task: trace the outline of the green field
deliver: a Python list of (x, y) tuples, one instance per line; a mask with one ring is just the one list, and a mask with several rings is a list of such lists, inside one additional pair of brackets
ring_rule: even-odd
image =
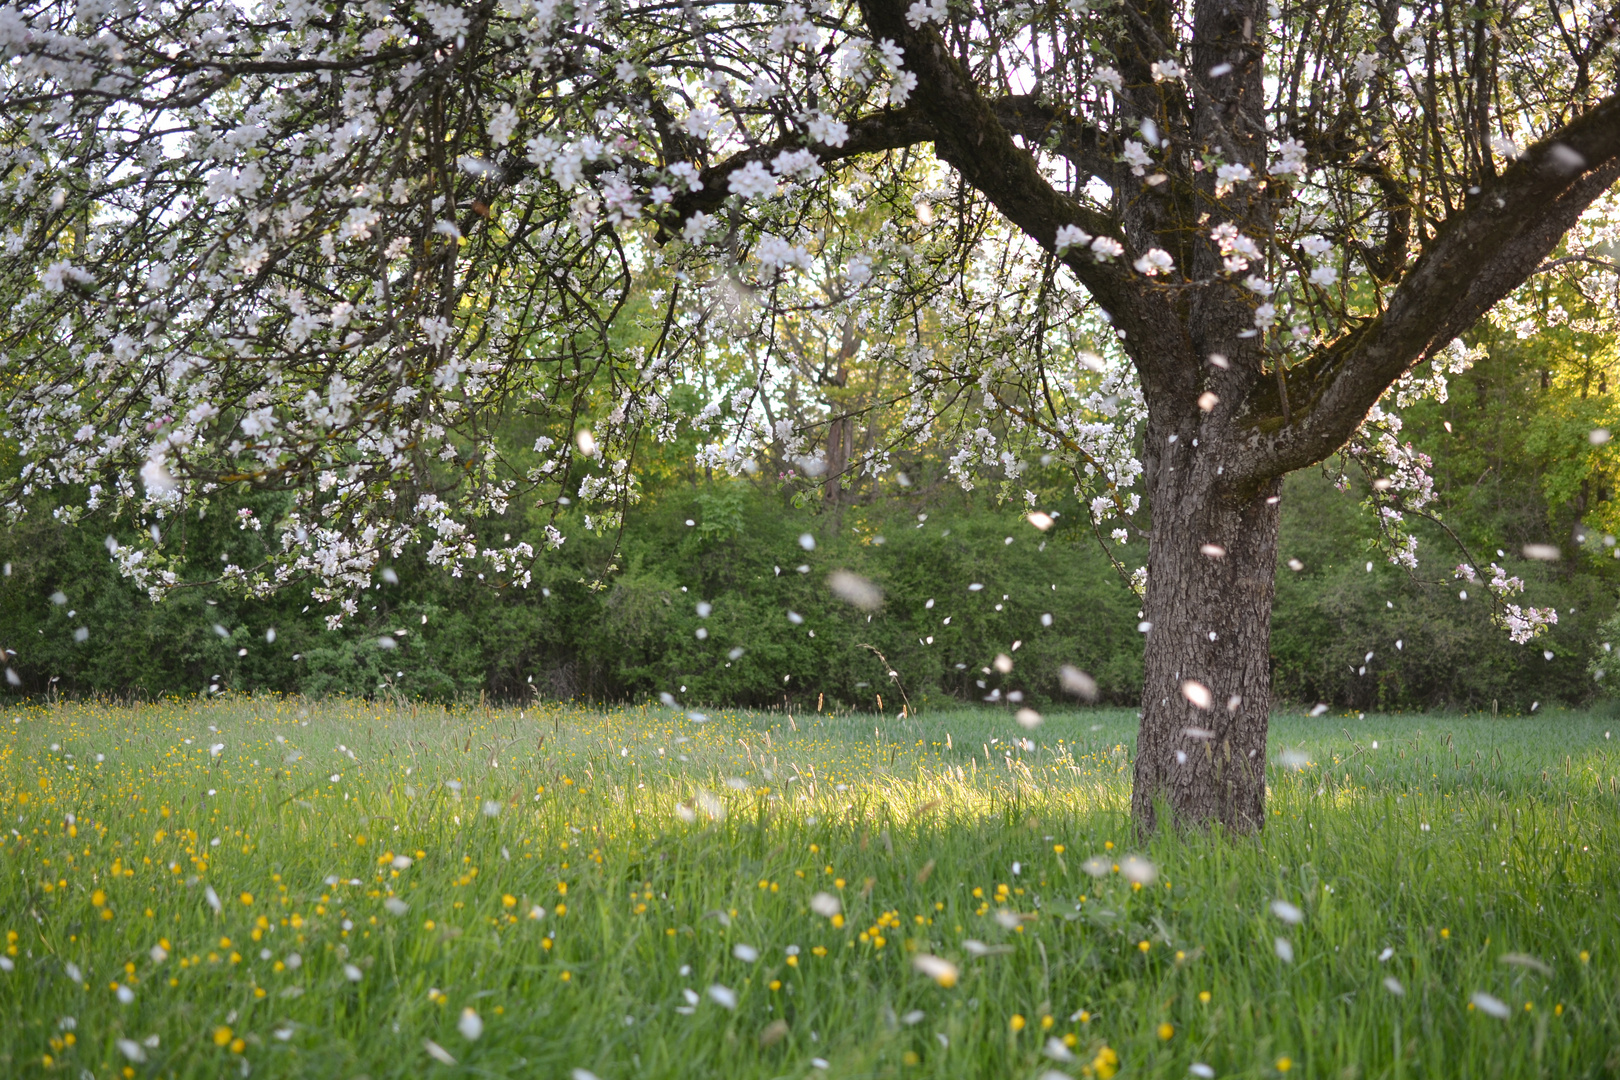
[(1106, 710), (1053, 716), (1027, 735), (1001, 711), (944, 712), (912, 718), (536, 707), (523, 710), (241, 699), (139, 706), (45, 704), (0, 712), (0, 935), (0, 1076), (576, 1077), (1137, 1076), (1505, 1077), (1610, 1075), (1620, 1064), (1620, 874), (1615, 857), (1619, 721), (1583, 712), (1494, 720), (1487, 716), (1277, 716), (1273, 726), (1269, 825), (1260, 839), (1167, 836), (1134, 846), (1127, 816), (1133, 713)]

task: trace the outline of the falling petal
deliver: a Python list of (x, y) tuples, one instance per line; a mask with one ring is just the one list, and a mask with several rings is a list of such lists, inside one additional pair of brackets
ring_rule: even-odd
[(1274, 942), (1274, 950), (1278, 958), (1285, 962), (1291, 963), (1294, 959), (1294, 952), (1291, 942), (1287, 939), (1281, 937), (1277, 937)]
[(1272, 913), (1281, 920), (1287, 923), (1295, 925), (1300, 924), (1304, 918), (1304, 912), (1296, 906), (1283, 900), (1274, 900), (1270, 905)]
[(1128, 882), (1144, 885), (1151, 884), (1157, 877), (1157, 867), (1148, 859), (1132, 854), (1122, 859), (1120, 865), (1120, 873)]
[(734, 991), (720, 984), (712, 984), (707, 991), (709, 997), (719, 1005), (729, 1010), (735, 1010), (737, 1006), (737, 995)]
[(916, 970), (935, 981), (940, 986), (947, 988), (955, 986), (959, 978), (959, 970), (956, 965), (945, 959), (925, 953), (918, 953), (913, 956), (912, 963)]
[(1181, 684), (1181, 693), (1188, 702), (1202, 710), (1208, 710), (1211, 706), (1213, 699), (1210, 689), (1202, 683), (1194, 679), (1186, 679)]
[(1071, 665), (1065, 664), (1059, 668), (1059, 681), (1063, 690), (1086, 701), (1096, 701), (1098, 694), (1098, 687), (1095, 679), (1083, 671)]
[(878, 610), (883, 605), (883, 595), (881, 590), (867, 578), (846, 570), (836, 570), (827, 577), (827, 586), (836, 597), (861, 610), (870, 612)]
[(434, 1059), (445, 1065), (456, 1065), (456, 1059), (437, 1043), (430, 1039), (423, 1039), (424, 1050)]
[(1511, 1010), (1504, 1002), (1490, 994), (1482, 992), (1476, 992), (1471, 996), (1470, 1001), (1478, 1010), (1496, 1018), (1505, 1019), (1511, 1015)]
[(695, 797), (698, 808), (711, 819), (717, 821), (722, 820), (725, 816), (725, 807), (721, 800), (713, 794), (705, 790), (699, 790)]

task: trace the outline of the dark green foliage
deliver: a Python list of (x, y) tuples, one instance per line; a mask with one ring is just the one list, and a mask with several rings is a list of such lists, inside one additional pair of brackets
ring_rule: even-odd
[[(507, 699), (529, 696), (638, 701), (665, 691), (694, 702), (773, 705), (875, 708), (880, 693), (888, 710), (1020, 689), (1037, 706), (1056, 699), (1059, 664), (1072, 662), (1095, 674), (1106, 701), (1131, 702), (1141, 676), (1137, 606), (1088, 535), (1063, 524), (1045, 537), (1017, 516), (959, 499), (921, 521), (898, 504), (881, 514), (820, 514), (791, 507), (785, 494), (734, 481), (666, 495), (632, 511), (621, 543), (619, 571), (603, 575), (610, 543), (575, 527), (563, 548), (540, 559), (531, 588), (501, 592), (406, 560), (395, 567), (401, 582), (362, 594), (359, 614), (340, 632), (324, 629), (325, 610), (297, 588), (264, 600), (239, 600), (213, 588), (185, 589), (156, 606), (117, 574), (94, 527), (62, 525), (41, 513), (0, 541), (14, 574), (0, 583), (0, 620), (26, 690), (98, 692), (149, 696), (224, 688), (328, 694), (388, 694), (445, 699), (486, 691)], [(192, 568), (216, 564), (223, 549), (239, 560), (242, 539), (225, 513), (192, 524), (186, 555)], [(831, 595), (825, 581), (835, 568), (862, 574), (885, 592), (885, 604), (870, 616)], [(1011, 677), (982, 671), (1003, 651), (1017, 660)], [(714, 605), (707, 619), (696, 611), (700, 600)], [(75, 643), (73, 629), (88, 628), (89, 640)], [(61, 606), (48, 599), (59, 588), (69, 599)]]
[[(1135, 705), (1142, 677), (1138, 603), (1100, 551), (1071, 496), (1050, 534), (1037, 533), (1013, 506), (950, 488), (831, 508), (772, 482), (699, 480), (688, 472), (689, 447), (676, 447), (654, 464), (645, 501), (630, 510), (617, 544), (565, 519), (566, 544), (538, 558), (530, 589), (498, 591), (473, 577), (451, 578), (410, 554), (394, 567), (400, 582), (360, 594), (358, 614), (339, 632), (324, 628), (325, 608), (295, 586), (264, 600), (244, 600), (207, 586), (181, 590), (157, 605), (118, 575), (103, 545), (106, 523), (65, 524), (44, 507), (0, 538), (0, 558), (13, 568), (0, 582), (0, 640), (26, 693), (60, 692), (154, 695), (223, 689), (453, 699), (480, 695), (639, 702), (666, 692), (694, 704), (864, 709), (935, 706), (1018, 690), (1037, 709), (1061, 698), (1056, 671), (1069, 662), (1096, 676), (1104, 702)], [(1450, 401), (1408, 407), (1403, 439), (1432, 454), (1444, 521), (1471, 555), (1440, 527), (1418, 521), (1422, 564), (1415, 574), (1391, 565), (1375, 547), (1365, 476), (1340, 491), (1317, 469), (1290, 477), (1285, 495), (1272, 650), (1276, 701), (1384, 710), (1451, 708), (1527, 711), (1536, 703), (1580, 704), (1620, 677), (1593, 679), (1611, 658), (1600, 643), (1620, 639), (1611, 479), (1586, 434), (1608, 415), (1607, 383), (1565, 374), (1545, 382), (1521, 343), (1493, 341), (1491, 355), (1452, 382)], [(183, 553), (185, 580), (205, 578), (226, 559), (250, 567), (269, 533), (240, 528), (234, 503), (167, 523), (166, 548)], [(1483, 585), (1455, 580), (1454, 567), (1470, 559), (1484, 570), (1493, 559), (1527, 582), (1521, 603), (1558, 609), (1559, 625), (1529, 646), (1510, 643)], [(868, 577), (886, 596), (881, 610), (867, 614), (834, 597), (825, 583), (834, 569)], [(1519, 558), (1524, 543), (1558, 543), (1566, 557), (1553, 564)], [(267, 523), (278, 513), (272, 496), (252, 495), (246, 503)], [(536, 542), (544, 522), (538, 518), (499, 525)], [(1016, 661), (1010, 677), (984, 671), (1000, 652)], [(1119, 553), (1141, 559), (1146, 544), (1136, 539)]]
[(1487, 590), (1451, 576), (1462, 557), (1446, 539), (1426, 533), (1416, 574), (1394, 566), (1372, 548), (1373, 520), (1359, 508), (1360, 494), (1339, 492), (1317, 471), (1292, 476), (1286, 487), (1280, 557), (1300, 560), (1303, 571), (1280, 570), (1272, 640), (1274, 691), (1280, 701), (1327, 703), (1372, 711), (1441, 708), (1489, 709), (1495, 700), (1502, 711), (1526, 712), (1535, 704), (1584, 702), (1594, 688), (1588, 669), (1598, 625), (1614, 608), (1614, 587), (1590, 569), (1499, 560), (1525, 579), (1528, 602), (1558, 609), (1559, 624), (1529, 645), (1515, 645), (1494, 621)]

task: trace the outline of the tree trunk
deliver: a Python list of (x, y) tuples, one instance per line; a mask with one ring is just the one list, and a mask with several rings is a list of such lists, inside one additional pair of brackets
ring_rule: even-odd
[(1234, 832), (1256, 832), (1264, 823), (1266, 746), (1270, 697), (1269, 637), (1278, 541), (1280, 480), (1272, 480), (1239, 496), (1222, 483), (1219, 447), (1193, 444), (1199, 425), (1183, 421), (1179, 432), (1168, 434), (1150, 421), (1148, 439), (1160, 449), (1146, 455), (1152, 524), (1144, 618), (1148, 622), (1142, 715), (1136, 751), (1132, 809), (1137, 828), (1146, 835), (1160, 826), (1159, 813), (1168, 812), (1172, 826), (1206, 826), (1217, 822)]

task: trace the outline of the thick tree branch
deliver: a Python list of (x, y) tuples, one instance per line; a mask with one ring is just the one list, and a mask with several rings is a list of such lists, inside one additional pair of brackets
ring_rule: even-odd
[(1009, 134), (1022, 138), (1027, 142), (1048, 147), (1068, 160), (1086, 177), (1095, 176), (1115, 186), (1122, 170), (1117, 161), (1117, 147), (1105, 145), (1105, 139), (1095, 126), (1080, 122), (1051, 106), (1043, 103), (1034, 95), (1017, 95), (988, 101), (990, 109)]
[(767, 164), (783, 151), (810, 149), (824, 165), (865, 154), (882, 152), (930, 141), (935, 137), (932, 125), (915, 107), (866, 115), (849, 122), (847, 141), (836, 147), (818, 143), (807, 144), (795, 134), (742, 151), (700, 172), (701, 188), (675, 197), (661, 220), (660, 241), (669, 239), (670, 232), (695, 214), (715, 210), (730, 197), (728, 177), (752, 162)]
[[(768, 165), (780, 152), (809, 148), (824, 166), (855, 157), (935, 141), (937, 137), (934, 122), (914, 104), (905, 108), (874, 113), (849, 122), (848, 140), (837, 147), (816, 143), (806, 144), (796, 133), (738, 153), (700, 172), (701, 189), (675, 197), (663, 222), (666, 235), (698, 211), (713, 212), (730, 196), (727, 181), (732, 173), (755, 161)], [(1032, 142), (1044, 143), (1056, 134), (1055, 150), (1088, 174), (1111, 179), (1113, 160), (1100, 149), (1100, 139), (1095, 129), (1062, 116), (1027, 95), (990, 100), (989, 107), (1008, 130)], [(698, 143), (677, 133), (675, 137)], [(666, 135), (666, 153), (671, 142)]]
[(1620, 178), (1620, 97), (1608, 97), (1556, 133), (1533, 146), (1458, 213), (1452, 215), (1395, 290), (1384, 312), (1325, 347), (1292, 382), (1310, 381), (1308, 402), (1296, 411), (1299, 421), (1261, 439), (1227, 473), (1234, 484), (1250, 484), (1318, 462), (1342, 446), (1386, 389), (1415, 364), (1450, 342), (1536, 271), (1585, 209)]

